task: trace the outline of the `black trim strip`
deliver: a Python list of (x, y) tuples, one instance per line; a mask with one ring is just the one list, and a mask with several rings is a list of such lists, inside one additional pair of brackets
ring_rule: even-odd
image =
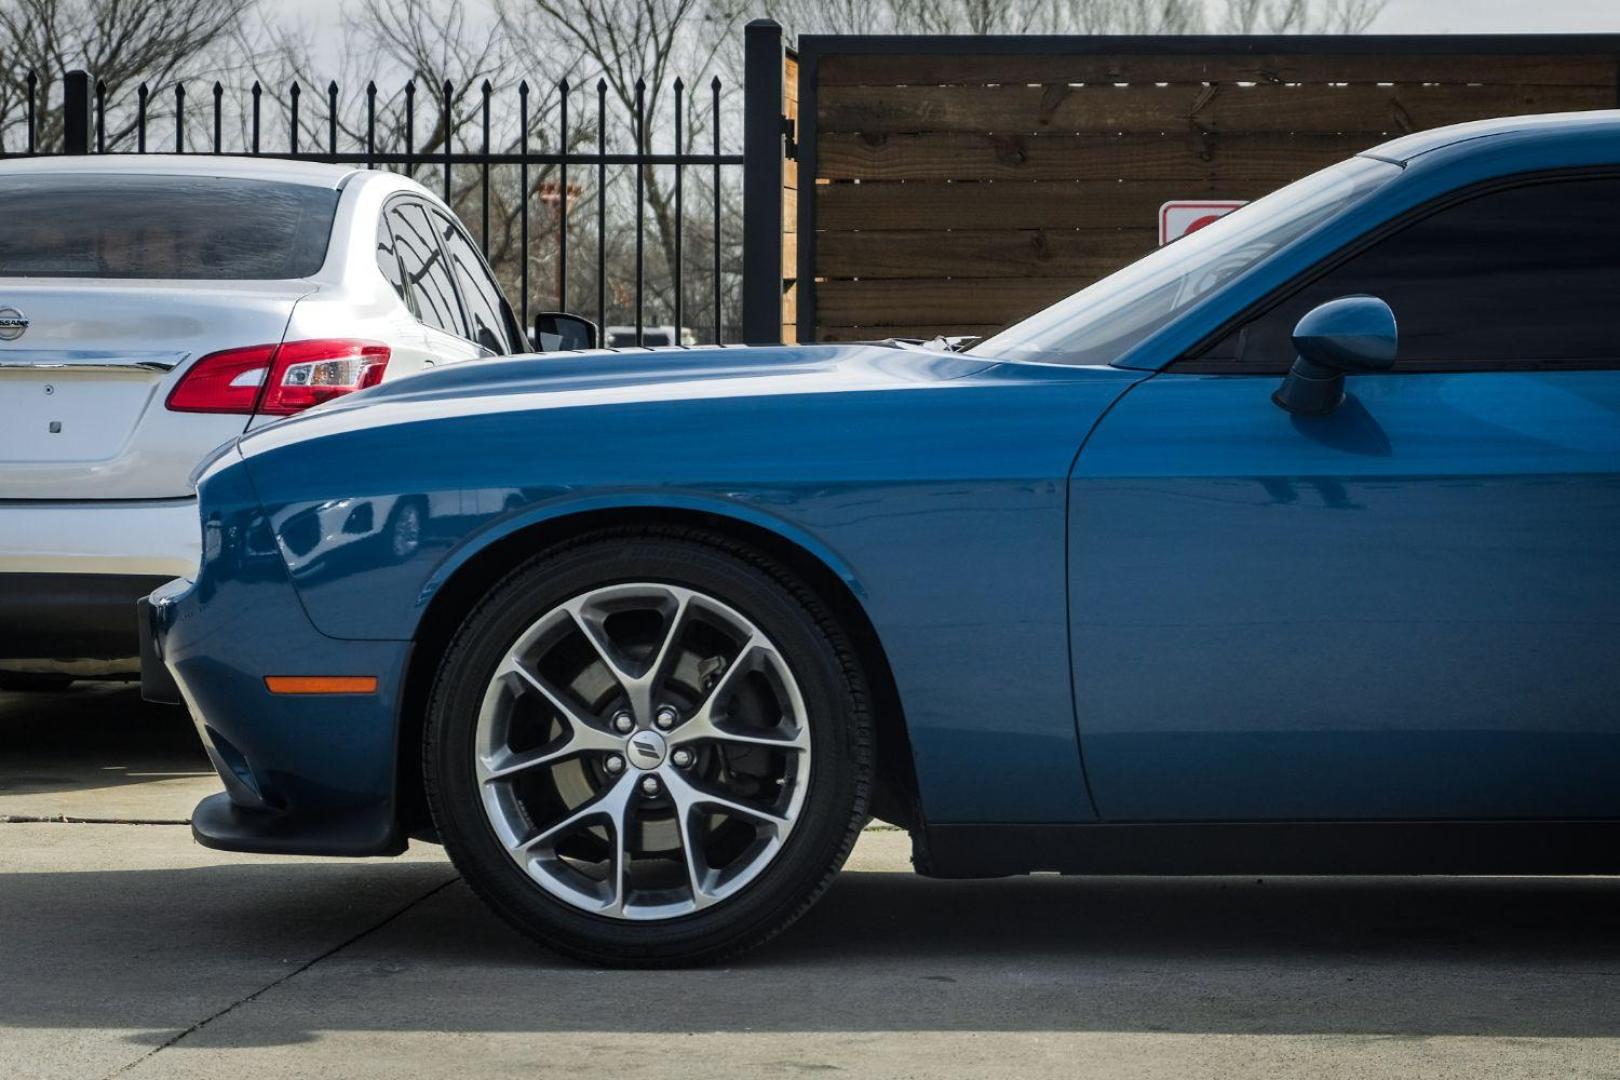
[(1412, 822), (1159, 823), (1095, 824), (965, 824), (928, 826), (921, 846), (927, 860), (918, 870), (935, 877), (993, 877), (1047, 871), (1069, 874), (1126, 875), (1432, 875), (1609, 874), (1620, 872), (1620, 821), (1418, 821)]
[(1442, 35), (1191, 35), (803, 35), (798, 40), (801, 63), (807, 50), (823, 55), (957, 54), (1054, 55), (1136, 54), (1145, 56), (1310, 54), (1344, 56), (1403, 54), (1420, 55), (1463, 55), (1620, 54), (1620, 34), (1544, 34)]

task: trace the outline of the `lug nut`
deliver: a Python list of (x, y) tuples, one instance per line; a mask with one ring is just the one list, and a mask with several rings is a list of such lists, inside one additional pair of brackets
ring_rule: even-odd
[(662, 730), (667, 730), (673, 727), (678, 717), (677, 711), (671, 706), (666, 705), (659, 708), (655, 716), (655, 725)]
[(691, 766), (694, 760), (694, 756), (691, 750), (683, 747), (673, 751), (671, 759), (676, 766), (682, 768), (687, 768)]
[(615, 775), (622, 773), (625, 767), (625, 762), (623, 758), (618, 755), (610, 755), (605, 762), (606, 771), (610, 774)]
[(656, 778), (652, 776), (647, 776), (640, 782), (640, 788), (644, 795), (651, 797), (658, 795), (660, 790), (659, 784)]
[(633, 730), (635, 724), (633, 715), (628, 711), (621, 710), (613, 716), (612, 724), (616, 731), (626, 734)]

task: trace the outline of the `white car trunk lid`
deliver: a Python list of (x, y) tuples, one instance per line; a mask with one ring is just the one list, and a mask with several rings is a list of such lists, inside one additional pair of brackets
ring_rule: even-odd
[[(214, 351), (282, 341), (294, 304), (316, 287), (308, 282), (171, 282), (0, 278), (0, 317), (10, 308), (28, 322), (21, 334), (0, 342), (0, 499), (63, 500), (158, 498), (187, 495), (190, 471), (208, 451), (245, 429), (249, 418), (241, 415), (172, 412), (164, 407), (168, 394), (197, 359)], [(0, 339), (17, 333), (13, 325), (0, 325)]]

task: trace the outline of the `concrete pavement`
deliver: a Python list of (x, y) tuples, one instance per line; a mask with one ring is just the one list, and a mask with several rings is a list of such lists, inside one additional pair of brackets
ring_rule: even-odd
[(220, 788), (183, 709), (145, 704), (130, 684), (83, 682), (64, 694), (0, 694), (0, 818), (64, 817), (95, 820), (186, 821), (196, 801)]
[(809, 917), (772, 946), (725, 969), (673, 972), (603, 972), (557, 960), (500, 924), (467, 892), (437, 848), (422, 845), (398, 861), (273, 859), (206, 851), (176, 821), (215, 786), (180, 714), (140, 706), (132, 690), (99, 687), (55, 697), (0, 696), (0, 996), (0, 1077), (122, 1077), (789, 1076), (820, 1072), (889, 1077), (1620, 1076), (1620, 880), (1087, 880), (1044, 877), (993, 882), (930, 882), (908, 874), (903, 834), (870, 830), (846, 873)]

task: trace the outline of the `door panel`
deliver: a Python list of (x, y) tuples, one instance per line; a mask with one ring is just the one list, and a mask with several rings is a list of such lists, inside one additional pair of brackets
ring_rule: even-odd
[(1209, 820), (1620, 817), (1620, 385), (1617, 371), (1402, 374), (1351, 378), (1347, 404), (1328, 418), (1293, 418), (1269, 402), (1276, 377), (1162, 375), (1137, 386), (1109, 413), (1087, 444), (1071, 480), (1071, 624), (1077, 715), (1088, 779), (1105, 820)]

